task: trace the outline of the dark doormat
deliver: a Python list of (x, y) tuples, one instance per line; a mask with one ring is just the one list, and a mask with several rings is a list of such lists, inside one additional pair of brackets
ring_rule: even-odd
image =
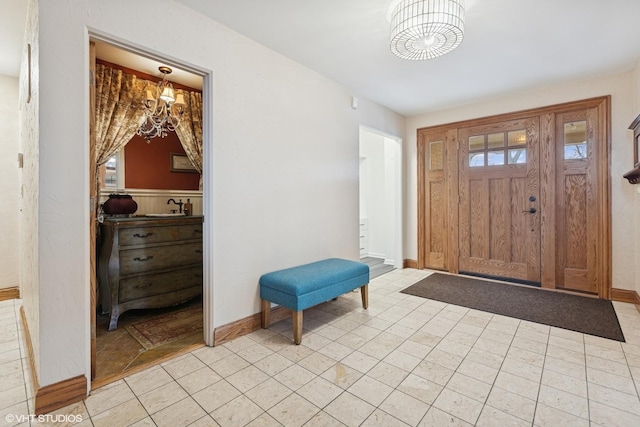
[(401, 291), (403, 293), (497, 314), (548, 325), (623, 342), (625, 341), (620, 325), (611, 301), (556, 292), (535, 288), (493, 282), (484, 280), (434, 273), (432, 275)]

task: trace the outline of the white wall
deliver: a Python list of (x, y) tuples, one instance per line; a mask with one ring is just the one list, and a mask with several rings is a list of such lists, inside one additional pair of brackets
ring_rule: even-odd
[[(333, 256), (358, 259), (358, 125), (371, 126), (402, 137), (405, 118), (362, 98), (356, 111), (350, 108), (351, 95), (345, 88), (171, 0), (145, 1), (60, 0), (40, 2), (40, 39), (39, 160), (40, 168), (39, 195), (39, 297), (41, 301), (39, 323), (40, 384), (44, 386), (81, 374), (89, 375), (89, 333), (88, 66), (88, 29), (212, 72), (213, 139), (204, 143), (213, 162), (205, 188), (212, 196), (213, 211), (205, 219), (212, 229), (210, 258), (213, 269), (215, 327), (259, 312), (258, 277), (265, 272)], [(141, 26), (140, 16), (155, 24)], [(59, 108), (59, 99), (67, 100), (64, 110)]]
[(18, 165), (18, 154), (20, 150), (20, 127), (18, 103), (19, 97), (19, 83), (18, 78), (0, 75), (0, 135), (0, 192), (1, 196), (0, 201), (0, 237), (0, 288), (19, 286), (19, 223), (21, 174)]
[(631, 168), (633, 155), (630, 132), (626, 129), (639, 112), (634, 109), (632, 72), (602, 78), (588, 79), (523, 91), (501, 98), (413, 117), (407, 119), (405, 152), (406, 164), (405, 243), (406, 258), (417, 260), (417, 183), (416, 132), (418, 128), (505, 113), (607, 95), (612, 95), (611, 108), (611, 166), (613, 287), (632, 290), (637, 282), (636, 271), (638, 256), (637, 238), (639, 234), (638, 221), (629, 221), (629, 215), (639, 212), (633, 209), (637, 198), (635, 186), (629, 185), (622, 175)]

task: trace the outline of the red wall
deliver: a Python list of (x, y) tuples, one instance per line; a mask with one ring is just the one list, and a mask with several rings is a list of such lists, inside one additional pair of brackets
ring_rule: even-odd
[(125, 147), (125, 188), (155, 189), (198, 190), (200, 174), (196, 172), (170, 172), (170, 153), (176, 153), (185, 154), (184, 150), (175, 132), (170, 132), (165, 138), (155, 137), (149, 143), (142, 137), (136, 135)]

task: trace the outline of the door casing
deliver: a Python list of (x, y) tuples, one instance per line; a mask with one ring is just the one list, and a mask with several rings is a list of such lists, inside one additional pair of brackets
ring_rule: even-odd
[[(94, 83), (93, 72), (95, 61), (95, 48), (91, 48), (91, 41), (99, 40), (142, 56), (159, 60), (165, 64), (178, 67), (194, 74), (202, 76), (203, 80), (202, 97), (203, 103), (202, 118), (203, 136), (203, 170), (202, 174), (203, 188), (203, 310), (203, 335), (204, 343), (208, 346), (214, 346), (214, 308), (213, 275), (213, 231), (212, 220), (214, 203), (212, 195), (212, 176), (213, 154), (212, 143), (213, 103), (213, 72), (193, 65), (176, 58), (167, 58), (158, 52), (153, 51), (137, 46), (132, 43), (98, 31), (94, 30), (88, 32), (89, 42), (88, 70), (90, 75), (90, 85)], [(96, 225), (95, 211), (89, 217), (90, 298), (88, 302), (90, 311), (90, 320), (91, 324), (89, 341), (90, 349), (89, 376), (93, 380), (96, 370), (96, 331), (95, 327), (97, 298), (96, 297)], [(93, 129), (95, 110), (90, 110), (94, 104), (95, 93), (92, 86), (90, 86), (90, 108), (89, 112), (90, 130), (89, 142), (90, 148), (87, 164), (89, 171), (89, 176), (93, 178), (95, 147), (95, 142)], [(93, 190), (88, 196), (91, 201), (92, 212), (98, 200), (98, 195), (92, 196)], [(89, 187), (96, 188), (95, 181), (90, 177)]]
[[(558, 137), (555, 126), (562, 115), (587, 111), (597, 123), (593, 128), (593, 154), (595, 162), (590, 178), (593, 182), (590, 206), (592, 216), (589, 223), (591, 229), (589, 277), (594, 284), (594, 294), (603, 299), (611, 299), (611, 222), (610, 157), (610, 95), (516, 112), (418, 129), (417, 133), (418, 173), (418, 254), (417, 267), (445, 270), (455, 274), (459, 273), (459, 179), (460, 167), (458, 159), (459, 141), (458, 130), (462, 128), (488, 125), (495, 123), (539, 117), (539, 148), (540, 164), (539, 168), (540, 260), (540, 281), (543, 288), (556, 289), (558, 240), (556, 235), (558, 230), (556, 178)], [(436, 173), (429, 168), (429, 144), (440, 139), (444, 142), (444, 166), (441, 172)], [(432, 232), (432, 224), (438, 224), (444, 232), (440, 234)], [(435, 187), (439, 188), (441, 197), (430, 190)]]

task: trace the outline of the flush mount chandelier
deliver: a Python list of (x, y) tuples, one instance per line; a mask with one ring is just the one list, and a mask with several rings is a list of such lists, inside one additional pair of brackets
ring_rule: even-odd
[(454, 49), (462, 42), (464, 33), (464, 0), (402, 0), (395, 7), (391, 16), (391, 51), (401, 58), (411, 60), (420, 60), (436, 58), (449, 52)]
[(175, 127), (179, 124), (181, 117), (184, 112), (184, 98), (182, 93), (175, 93), (173, 86), (168, 79), (168, 75), (173, 71), (170, 67), (162, 66), (158, 69), (163, 75), (162, 80), (154, 88), (146, 90), (146, 98), (144, 102), (144, 111), (145, 117), (144, 121), (137, 131), (137, 135), (142, 136), (149, 142), (153, 137), (160, 137), (164, 138), (170, 132), (175, 131)]

